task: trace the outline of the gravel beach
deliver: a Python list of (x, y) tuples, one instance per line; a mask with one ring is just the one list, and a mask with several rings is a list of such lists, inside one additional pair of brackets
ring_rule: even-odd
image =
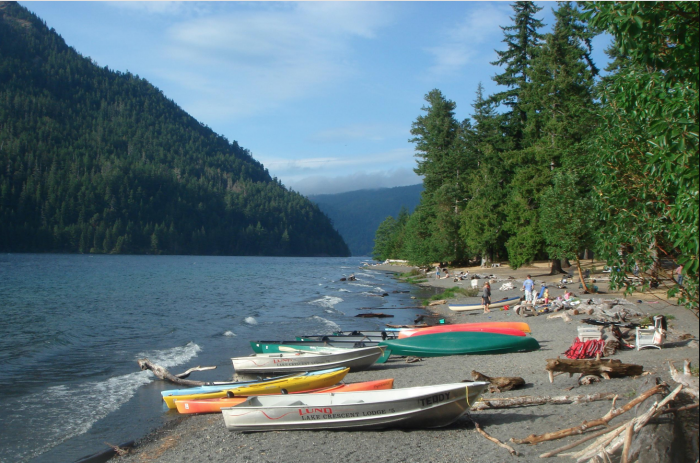
[[(449, 427), (428, 430), (342, 431), (307, 431), (255, 433), (227, 432), (220, 414), (183, 417), (141, 439), (129, 454), (117, 459), (130, 462), (294, 462), (317, 463), (340, 462), (400, 462), (513, 461), (541, 461), (539, 455), (573, 441), (574, 437), (543, 443), (535, 446), (511, 444), (521, 455), (518, 459), (478, 434), (468, 415)], [(452, 323), (490, 321), (527, 321), (534, 337), (541, 343), (541, 349), (535, 352), (484, 356), (460, 356), (427, 358), (415, 363), (406, 363), (404, 358), (393, 358), (384, 365), (376, 365), (366, 371), (349, 374), (345, 379), (350, 382), (394, 378), (394, 388), (457, 382), (470, 378), (473, 369), (489, 376), (522, 376), (527, 383), (524, 389), (486, 395), (493, 397), (578, 395), (610, 391), (619, 395), (618, 407), (635, 396), (645, 377), (604, 380), (585, 386), (579, 386), (576, 376), (558, 375), (551, 384), (544, 368), (547, 359), (562, 356), (572, 343), (582, 316), (575, 317), (571, 322), (541, 316), (522, 318), (511, 312), (495, 309), (487, 315), (479, 311), (456, 314), (443, 304), (429, 309)], [(602, 417), (611, 407), (610, 400), (584, 404), (550, 405), (472, 412), (472, 416), (486, 432), (502, 441), (579, 425), (584, 421)], [(623, 362), (643, 365), (645, 371), (672, 384), (668, 366), (669, 359), (680, 368), (684, 359), (690, 359), (695, 367), (699, 362), (697, 342), (676, 339), (684, 333), (698, 338), (698, 320), (692, 313), (652, 294), (634, 295), (627, 298), (639, 312), (672, 315), (668, 345), (663, 349), (629, 350), (619, 351), (612, 357)], [(514, 290), (499, 291), (502, 281), (492, 284), (493, 300), (519, 295), (524, 275), (530, 272), (538, 288), (543, 280), (549, 284), (550, 294), (555, 298), (566, 291), (551, 285), (561, 277), (550, 277), (544, 264), (514, 271), (506, 267), (491, 269), (454, 269), (478, 274), (493, 274), (497, 280), (513, 277)], [(452, 278), (440, 280), (430, 279), (424, 284), (436, 287), (466, 286), (470, 281), (454, 282)], [(374, 266), (378, 270), (402, 272), (410, 269), (391, 265)], [(480, 303), (480, 297), (450, 299), (451, 303)], [(614, 298), (622, 295), (609, 293), (589, 296), (593, 298)], [(568, 286), (579, 295), (577, 282)], [(611, 422), (623, 422), (627, 414)], [(561, 461), (574, 461), (560, 456)]]

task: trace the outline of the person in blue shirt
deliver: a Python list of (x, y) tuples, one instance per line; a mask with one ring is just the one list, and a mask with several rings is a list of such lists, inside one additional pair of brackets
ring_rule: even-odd
[(525, 301), (528, 302), (532, 302), (534, 303), (533, 299), (533, 295), (534, 281), (532, 280), (530, 275), (527, 275), (527, 279), (525, 280), (523, 284), (523, 288), (525, 292)]

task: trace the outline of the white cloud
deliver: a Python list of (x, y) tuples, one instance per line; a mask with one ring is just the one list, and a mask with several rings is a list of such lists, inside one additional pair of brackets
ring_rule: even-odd
[(359, 140), (366, 141), (381, 141), (398, 136), (404, 136), (407, 140), (411, 134), (405, 127), (391, 126), (387, 124), (378, 124), (357, 124), (323, 130), (315, 133), (308, 137), (308, 141), (328, 143), (336, 143)]
[(412, 169), (404, 168), (372, 172), (361, 171), (346, 175), (330, 177), (318, 175), (306, 177), (301, 179), (289, 182), (284, 182), (285, 185), (304, 195), (327, 194), (332, 194), (365, 189), (386, 188), (401, 186), (413, 185), (421, 183), (422, 179), (414, 173)]
[(189, 101), (183, 101), (183, 106), (198, 118), (225, 118), (246, 116), (263, 113), (290, 101), (327, 91), (358, 74), (353, 53), (353, 40), (365, 40), (374, 38), (377, 30), (388, 23), (387, 8), (380, 3), (348, 2), (344, 3), (324, 2), (283, 4), (273, 9), (268, 5), (238, 4), (236, 10), (185, 20), (170, 27), (167, 32), (167, 43), (164, 54), (168, 61), (187, 66), (187, 72), (173, 73), (170, 65), (163, 65), (158, 72), (159, 78), (168, 80), (175, 85), (193, 89)]
[(473, 63), (483, 56), (491, 56), (493, 51), (490, 46), (498, 36), (502, 35), (501, 25), (510, 23), (509, 15), (511, 11), (509, 4), (497, 3), (487, 3), (476, 6), (458, 23), (445, 31), (440, 44), (423, 49), (433, 57), (435, 63), (428, 69), (428, 78), (450, 77), (461, 74), (467, 64)]

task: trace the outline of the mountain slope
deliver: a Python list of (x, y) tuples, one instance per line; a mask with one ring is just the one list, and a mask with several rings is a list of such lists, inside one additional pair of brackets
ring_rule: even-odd
[(309, 196), (309, 199), (316, 203), (324, 213), (328, 215), (350, 248), (351, 254), (357, 256), (366, 255), (371, 255), (374, 244), (375, 233), (380, 223), (390, 215), (397, 217), (402, 206), (407, 208), (411, 213), (420, 201), (420, 195), (423, 189), (422, 184), (409, 186), (368, 190), (362, 190), (330, 195), (319, 195)]
[(231, 142), (195, 120), (144, 79), (99, 67), (67, 45), (60, 36), (24, 8), (15, 3), (0, 2), (0, 252), (73, 252), (256, 255), (349, 255), (348, 248), (325, 215), (302, 195), (286, 190), (250, 153), (235, 141)]

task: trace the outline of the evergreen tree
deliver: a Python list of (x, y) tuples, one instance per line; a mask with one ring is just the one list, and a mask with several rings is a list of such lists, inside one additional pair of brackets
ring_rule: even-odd
[(509, 111), (503, 114), (504, 124), (508, 131), (508, 138), (512, 145), (512, 149), (520, 149), (527, 117), (526, 111), (520, 107), (520, 93), (522, 89), (529, 80), (529, 70), (543, 37), (538, 30), (544, 26), (540, 20), (534, 17), (542, 8), (529, 1), (517, 1), (511, 5), (516, 15), (512, 19), (513, 25), (501, 27), (504, 33), (504, 42), (508, 48), (503, 51), (496, 50), (499, 59), (490, 64), (505, 67), (504, 71), (494, 76), (493, 80), (499, 84), (508, 88), (491, 96), (491, 101), (497, 104), (503, 104), (509, 107)]

